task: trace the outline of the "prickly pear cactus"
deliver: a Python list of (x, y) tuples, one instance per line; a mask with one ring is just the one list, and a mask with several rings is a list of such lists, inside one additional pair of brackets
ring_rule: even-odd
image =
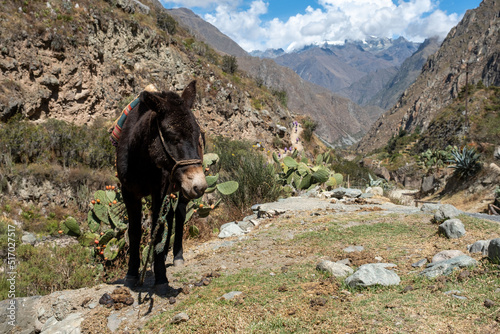
[(78, 223), (75, 218), (71, 217), (68, 217), (63, 223), (63, 231), (68, 235), (77, 237), (81, 235), (81, 232)]
[(110, 240), (116, 236), (116, 234), (113, 229), (108, 229), (108, 230), (104, 232), (104, 233), (99, 240), (99, 245), (103, 245), (107, 244)]

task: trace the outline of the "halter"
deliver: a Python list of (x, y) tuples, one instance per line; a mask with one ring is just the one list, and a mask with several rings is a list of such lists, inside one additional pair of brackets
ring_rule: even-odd
[(199, 164), (199, 165), (203, 164), (201, 159), (187, 159), (178, 161), (174, 157), (169, 151), (165, 142), (159, 123), (158, 118), (156, 118), (156, 121), (159, 134), (161, 140), (162, 146), (167, 156), (169, 156), (175, 163), (170, 173), (170, 183), (172, 183), (173, 177), (174, 174), (177, 168), (183, 166)]

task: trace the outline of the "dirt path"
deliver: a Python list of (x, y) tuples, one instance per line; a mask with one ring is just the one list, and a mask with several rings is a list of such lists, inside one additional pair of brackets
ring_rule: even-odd
[[(260, 209), (269, 213), (270, 218), (260, 219), (260, 224), (246, 235), (227, 239), (216, 238), (204, 243), (187, 242), (185, 253), (185, 267), (171, 267), (167, 269), (170, 285), (173, 289), (169, 296), (163, 297), (155, 296), (152, 286), (152, 273), (148, 272), (144, 287), (135, 289), (131, 293), (134, 300), (133, 305), (118, 309), (105, 307), (99, 304), (99, 298), (106, 293), (110, 294), (118, 287), (122, 286), (123, 281), (118, 281), (114, 284), (103, 284), (90, 288), (55, 292), (47, 296), (22, 299), (19, 314), (24, 314), (23, 330), (33, 326), (41, 330), (48, 327), (51, 322), (62, 326), (67, 318), (77, 317), (70, 326), (81, 328), (82, 333), (137, 333), (149, 321), (157, 315), (174, 308), (200, 289), (210, 289), (210, 282), (218, 276), (234, 274), (246, 268), (257, 268), (261, 271), (268, 270), (271, 275), (292, 266), (318, 262), (317, 250), (303, 243), (298, 243), (291, 248), (289, 241), (304, 233), (325, 230), (325, 223), (333, 220), (344, 221), (343, 226), (347, 228), (361, 224), (390, 223), (394, 214), (404, 216), (420, 212), (414, 207), (394, 205), (385, 199), (370, 199), (361, 204), (352, 201), (342, 202), (305, 198), (290, 198), (282, 201), (262, 205)], [(354, 266), (372, 261), (375, 256), (389, 257), (392, 251), (388, 250), (375, 254), (366, 251), (363, 256), (351, 257)], [(332, 250), (330, 256), (331, 260), (341, 260), (341, 250)], [(429, 220), (429, 215), (422, 214), (424, 220)], [(171, 258), (167, 258), (167, 263), (171, 263)]]

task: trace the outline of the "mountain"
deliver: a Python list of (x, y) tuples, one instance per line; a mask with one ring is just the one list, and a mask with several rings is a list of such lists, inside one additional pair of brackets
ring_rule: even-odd
[(364, 101), (360, 104), (374, 105), (386, 110), (395, 105), (398, 99), (404, 91), (407, 88), (416, 80), (429, 56), (435, 53), (439, 49), (440, 41), (436, 37), (434, 38), (426, 39), (419, 47), (417, 51), (403, 62), (396, 73), (388, 83), (379, 90), (379, 92), (368, 101)]
[(498, 14), (500, 10), (500, 2), (493, 0), (484, 0), (475, 10), (468, 10), (459, 24), (450, 31), (437, 52), (429, 57), (415, 83), (408, 88), (400, 98), (395, 106), (379, 118), (359, 144), (356, 149), (362, 152), (368, 152), (386, 145), (389, 139), (401, 130), (412, 132), (416, 130), (425, 131), (441, 110), (452, 103), (464, 90), (466, 83), (476, 85), (480, 83), (486, 86), (500, 86), (500, 19)]
[(419, 44), (408, 41), (402, 37), (395, 40), (384, 38), (372, 38), (365, 41), (346, 41), (343, 45), (325, 44), (318, 46), (308, 46), (301, 50), (285, 54), (274, 59), (279, 64), (291, 68), (304, 79), (326, 88), (334, 92), (349, 98), (358, 104), (365, 105), (388, 82), (396, 75), (398, 67), (417, 50)]
[(277, 49), (268, 49), (264, 51), (256, 50), (255, 50), (251, 52), (250, 53), (251, 56), (262, 58), (269, 58), (273, 59), (277, 57), (281, 56), (285, 54), (285, 51), (281, 48)]
[[(211, 36), (223, 36), (227, 41), (221, 42), (214, 47), (221, 52), (237, 56), (238, 67), (249, 74), (255, 80), (274, 90), (287, 92), (287, 106), (294, 114), (310, 116), (319, 123), (315, 133), (328, 143), (335, 145), (350, 145), (358, 141), (380, 114), (382, 110), (371, 108), (366, 109), (344, 97), (332, 93), (323, 87), (311, 83), (303, 79), (289, 68), (279, 65), (271, 59), (261, 59), (247, 55), (241, 56), (238, 52), (234, 54), (233, 41), (218, 31), (218, 29), (206, 22), (200, 22), (201, 19), (189, 10), (168, 10), (171, 15), (180, 20), (179, 12), (187, 16), (182, 18), (182, 24), (188, 26), (190, 31), (204, 40), (211, 46)], [(346, 78), (350, 73), (345, 73)], [(279, 49), (275, 52), (280, 53)]]
[(185, 28), (197, 39), (205, 42), (217, 50), (224, 53), (239, 57), (248, 55), (248, 53), (244, 50), (235, 42), (221, 32), (215, 27), (201, 18), (189, 9), (185, 8), (179, 8), (177, 9), (168, 9), (167, 12), (176, 19), (176, 20), (181, 26)]

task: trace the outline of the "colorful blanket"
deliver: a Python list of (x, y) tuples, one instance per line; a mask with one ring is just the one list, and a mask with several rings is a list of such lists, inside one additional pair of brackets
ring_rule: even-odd
[[(117, 147), (119, 139), (120, 138), (122, 129), (130, 111), (131, 111), (136, 107), (139, 102), (139, 95), (137, 95), (122, 111), (121, 115), (118, 118), (113, 124), (109, 131), (110, 133), (110, 139), (113, 145)], [(154, 85), (150, 84), (143, 90), (153, 92), (158, 91)]]

